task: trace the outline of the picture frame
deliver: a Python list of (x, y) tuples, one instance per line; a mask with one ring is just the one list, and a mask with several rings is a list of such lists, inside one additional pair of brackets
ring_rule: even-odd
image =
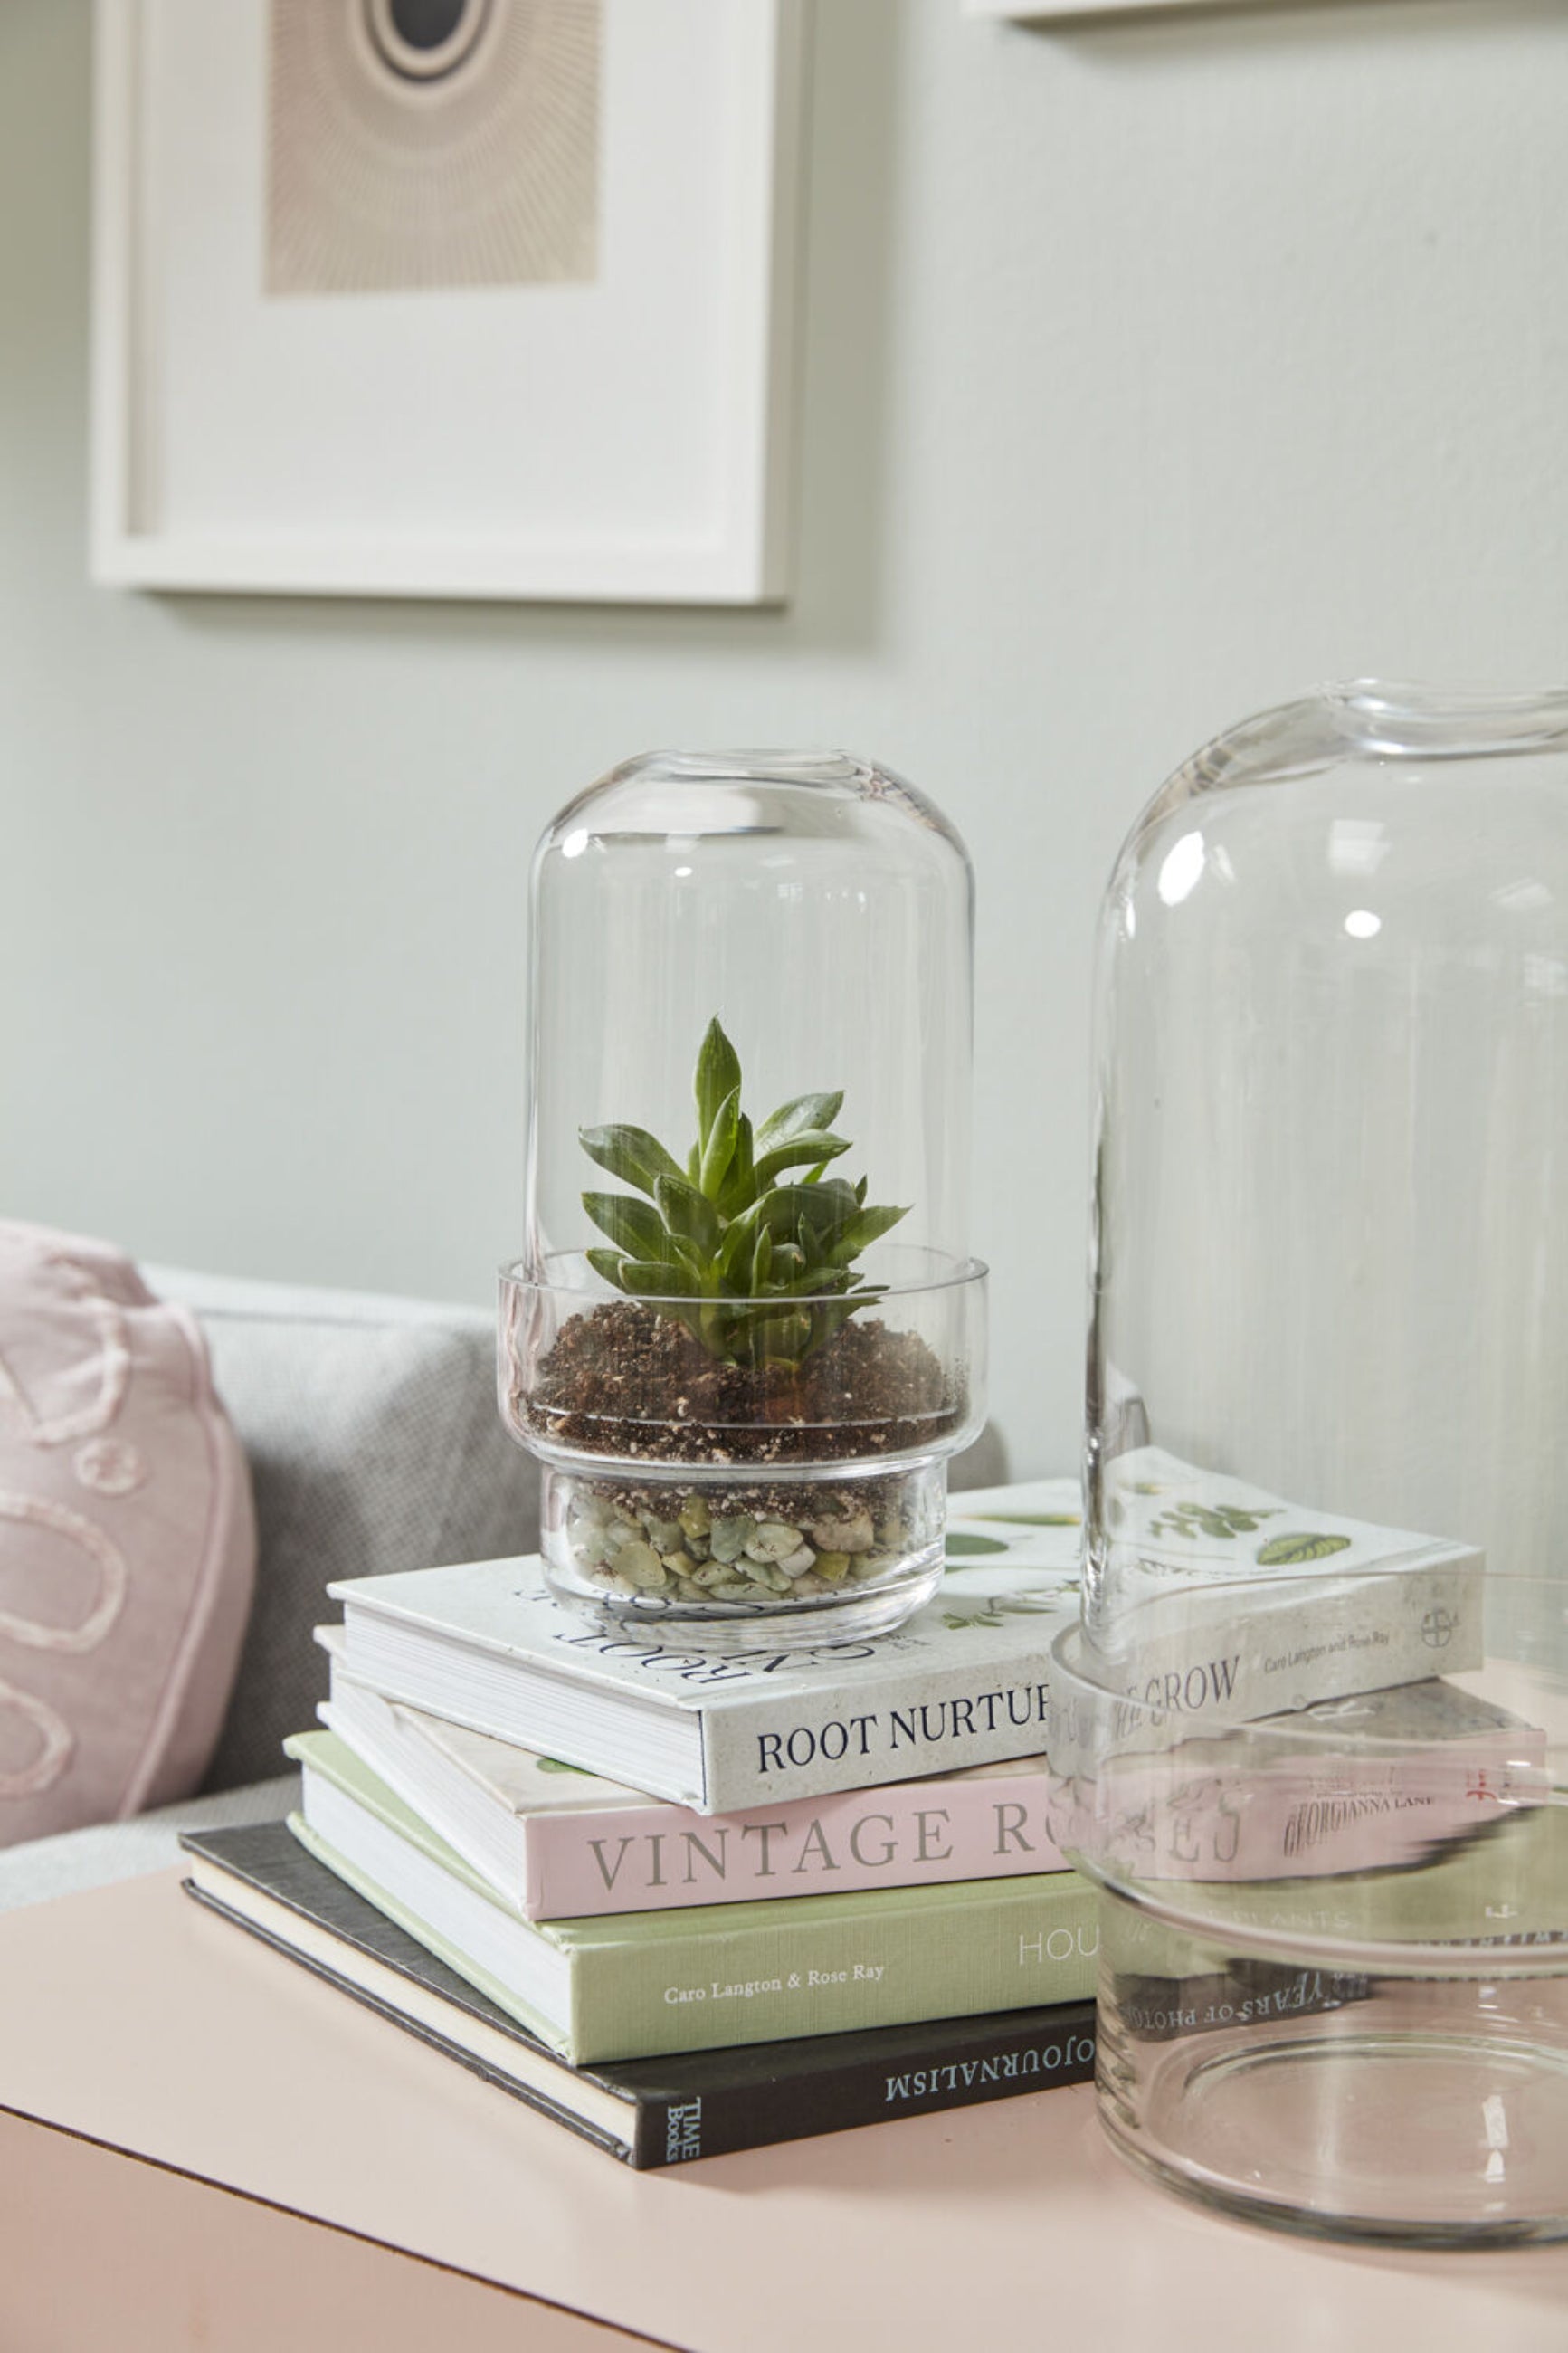
[[(366, 258), (333, 224), (304, 217), (337, 166), (325, 133), (312, 162), (310, 119), (279, 121), (290, 83), (280, 42), (361, 7), (395, 38), (395, 0), (96, 0), (89, 572), (103, 586), (188, 591), (709, 604), (770, 603), (787, 594), (800, 130), (808, 0), (479, 0), (478, 16), (565, 6), (598, 44), (577, 61), (597, 109), (578, 170), (580, 219), (521, 262), (530, 282), (478, 282), (497, 267), (490, 247), (433, 260), (414, 216)], [(303, 141), (305, 163), (278, 191)]]

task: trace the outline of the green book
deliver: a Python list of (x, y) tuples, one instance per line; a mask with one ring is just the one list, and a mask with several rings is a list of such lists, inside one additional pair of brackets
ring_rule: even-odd
[(285, 1746), (304, 1769), (303, 1813), (289, 1827), (317, 1858), (424, 1947), (575, 2065), (782, 2040), (1081, 2000), (1094, 1990), (1098, 1928), (1094, 1891), (1074, 1872), (940, 1886), (871, 1890), (542, 1923), (529, 1922), (329, 1732), (294, 1736)]

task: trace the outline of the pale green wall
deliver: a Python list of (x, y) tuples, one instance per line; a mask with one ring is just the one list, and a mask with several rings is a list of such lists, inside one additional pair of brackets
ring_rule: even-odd
[(958, 0), (820, 0), (810, 179), (799, 595), (789, 614), (697, 615), (133, 596), (89, 589), (83, 575), (89, 34), (87, 0), (0, 1), (0, 1208), (120, 1237), (140, 1253), (242, 1271), (478, 1297), (518, 1233), (523, 881), (530, 843), (554, 806), (618, 756), (647, 744), (842, 740), (901, 765), (952, 811), (975, 853), (981, 894), (978, 1241), (997, 1268), (995, 1400), (1022, 1469), (1066, 1466), (1076, 1454), (1086, 1124), (1088, 960), (1097, 892), (1126, 823), (1165, 771), (1218, 724), (1324, 675), (1364, 670), (1520, 680), (1568, 673), (1568, 16), (1563, 0), (1384, 0), (1146, 20), (1055, 36), (964, 20)]

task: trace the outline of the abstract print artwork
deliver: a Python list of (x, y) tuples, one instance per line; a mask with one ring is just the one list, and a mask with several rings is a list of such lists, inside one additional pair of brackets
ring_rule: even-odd
[(271, 0), (269, 14), (264, 283), (269, 296), (592, 281), (597, 276), (600, 231), (601, 0)]

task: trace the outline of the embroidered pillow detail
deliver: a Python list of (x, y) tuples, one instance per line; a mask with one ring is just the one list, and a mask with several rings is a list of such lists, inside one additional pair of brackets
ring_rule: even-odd
[(184, 1310), (156, 1300), (128, 1260), (105, 1244), (0, 1220), (0, 1845), (137, 1812), (195, 1789), (216, 1740), (238, 1658), (255, 1575), (256, 1539), (248, 1473), (236, 1434), (215, 1394), (201, 1332)]

